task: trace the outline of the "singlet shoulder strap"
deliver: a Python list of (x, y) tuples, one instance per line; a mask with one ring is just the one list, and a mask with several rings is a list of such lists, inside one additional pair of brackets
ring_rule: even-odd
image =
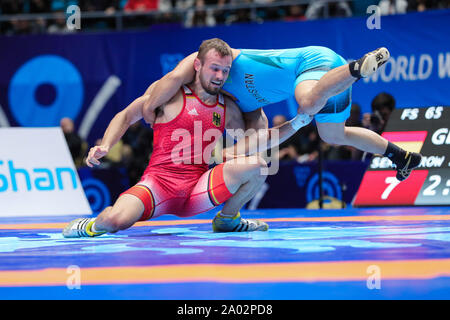
[(223, 94), (221, 93), (219, 93), (218, 98), (218, 103), (221, 107), (225, 107), (225, 99)]

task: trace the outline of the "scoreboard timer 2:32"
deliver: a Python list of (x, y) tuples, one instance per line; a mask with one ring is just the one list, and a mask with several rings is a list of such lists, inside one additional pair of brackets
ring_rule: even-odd
[(382, 136), (406, 150), (421, 153), (423, 157), (420, 164), (405, 181), (400, 182), (395, 178), (396, 172), (392, 167), (392, 163), (388, 158), (380, 156), (374, 156), (363, 178), (359, 189), (353, 201), (353, 206), (385, 206), (418, 205), (450, 205), (450, 107), (434, 106), (425, 108), (415, 108), (395, 109), (389, 119), (388, 123)]

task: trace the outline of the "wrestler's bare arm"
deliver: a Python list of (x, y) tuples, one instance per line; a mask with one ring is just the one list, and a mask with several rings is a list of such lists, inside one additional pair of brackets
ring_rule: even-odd
[(253, 111), (243, 113), (244, 123), (245, 121), (245, 127), (248, 129), (252, 128), (256, 130), (261, 129), (267, 129), (268, 127), (268, 120), (262, 108), (260, 108)]
[[(245, 137), (238, 140), (235, 145), (224, 149), (223, 155), (230, 158), (238, 156), (247, 156), (262, 152), (275, 147), (283, 142), (293, 135), (299, 128), (308, 124), (313, 119), (310, 116), (302, 114), (297, 116), (293, 119), (273, 128), (248, 131)], [(227, 98), (227, 114), (231, 111), (230, 117), (227, 116), (226, 128), (235, 128), (238, 124), (239, 118), (235, 109), (240, 110), (235, 103)], [(241, 117), (241, 126), (244, 121)]]
[(112, 146), (116, 144), (122, 137), (128, 128), (133, 124), (143, 118), (143, 107), (149, 96), (144, 95), (136, 99), (123, 110), (115, 115), (109, 124), (105, 132), (100, 145), (90, 149), (85, 163), (90, 167), (100, 164), (99, 159), (107, 154)]
[(197, 56), (197, 52), (195, 52), (183, 59), (174, 69), (159, 80), (151, 84), (143, 95), (149, 96), (144, 105), (144, 120), (151, 125), (153, 125), (156, 117), (155, 112), (156, 108), (168, 102), (177, 92), (181, 86), (192, 82), (195, 76), (194, 61)]
[(245, 130), (245, 123), (243, 115), (241, 111), (234, 101), (230, 98), (225, 96), (226, 111), (225, 128), (228, 130), (236, 130), (240, 129)]

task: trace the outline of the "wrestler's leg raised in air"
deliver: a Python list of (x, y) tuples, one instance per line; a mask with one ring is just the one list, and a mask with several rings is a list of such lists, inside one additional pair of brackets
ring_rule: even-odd
[(410, 174), (412, 169), (416, 168), (420, 164), (422, 156), (419, 153), (409, 152), (395, 145), (376, 133), (368, 129), (357, 127), (347, 127), (344, 122), (340, 123), (324, 123), (316, 122), (318, 130), (321, 139), (330, 144), (341, 145), (348, 145), (369, 153), (382, 155), (389, 158), (395, 166), (397, 171), (396, 178), (400, 181), (405, 180)]
[(320, 137), (327, 143), (338, 145), (348, 145), (369, 153), (387, 156), (397, 168), (397, 179), (401, 181), (406, 179), (410, 174), (412, 169), (418, 166), (421, 160), (421, 154), (408, 152), (389, 142), (384, 138), (372, 131), (364, 128), (346, 127), (345, 122), (349, 115), (351, 102), (351, 86), (357, 79), (371, 75), (383, 64), (389, 59), (389, 52), (384, 48), (380, 48), (365, 55), (359, 60), (346, 64), (343, 58), (332, 52), (326, 50), (318, 53), (327, 57), (332, 62), (330, 66), (340, 65), (327, 72), (320, 70), (320, 65), (315, 69), (307, 70), (299, 76), (296, 82), (295, 97), (299, 105), (299, 112), (305, 112), (309, 114), (315, 114), (316, 123)]
[[(327, 143), (337, 145), (347, 145), (369, 153), (383, 155), (389, 158), (396, 167), (397, 171), (396, 177), (400, 181), (405, 180), (410, 174), (412, 170), (420, 164), (421, 158), (420, 154), (406, 151), (387, 140), (378, 134), (366, 128), (354, 127), (345, 126), (345, 120), (350, 109), (351, 97), (350, 91), (345, 91), (338, 96), (334, 96), (324, 103), (326, 107), (330, 106), (341, 110), (337, 113), (324, 114), (320, 113), (315, 116), (318, 130), (321, 139)], [(307, 80), (297, 84), (296, 93), (297, 94), (312, 84), (317, 80)], [(344, 97), (348, 94), (348, 98)]]
[(387, 140), (373, 131), (360, 127), (347, 127), (344, 122), (338, 123), (326, 123), (316, 122), (319, 134), (322, 140), (329, 144), (340, 145), (345, 145), (352, 146), (360, 150), (375, 154), (384, 154), (388, 144)]
[[(320, 98), (314, 98), (314, 103), (321, 108), (329, 109), (322, 112), (330, 112), (326, 114), (321, 113), (315, 116), (319, 134), (322, 140), (330, 144), (351, 146), (363, 151), (369, 152), (375, 154), (384, 154), (388, 145), (388, 141), (373, 131), (363, 128), (349, 127), (345, 127), (345, 121), (349, 114), (351, 102), (351, 91), (347, 86), (346, 90), (338, 95), (335, 93), (339, 90), (330, 90), (335, 94), (330, 96), (326, 93), (327, 100)], [(314, 88), (319, 87), (322, 80), (332, 73), (337, 75), (341, 74), (345, 83), (349, 83), (357, 79), (350, 75), (348, 65), (343, 65), (324, 74), (322, 78), (318, 80), (306, 80), (301, 82), (296, 86), (295, 93), (296, 98), (299, 103), (306, 97), (311, 96), (310, 92), (314, 92)], [(332, 71), (339, 70), (335, 73)]]
[[(353, 62), (336, 67), (327, 72), (318, 79), (313, 79), (302, 81), (296, 85), (295, 95), (299, 108), (299, 112), (313, 115), (319, 112), (330, 98), (348, 89), (354, 82), (362, 77), (367, 77), (373, 74), (383, 64), (388, 60), (390, 56), (389, 51), (385, 48), (380, 48), (365, 55), (360, 59)], [(336, 55), (336, 59), (344, 60)], [(318, 72), (313, 69), (310, 73)], [(307, 70), (304, 75), (307, 77)]]

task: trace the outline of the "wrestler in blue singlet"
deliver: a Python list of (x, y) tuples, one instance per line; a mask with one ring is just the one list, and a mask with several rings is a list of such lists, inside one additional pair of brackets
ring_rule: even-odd
[[(305, 80), (318, 80), (328, 71), (347, 63), (344, 59), (333, 51), (325, 47), (310, 46), (301, 48), (274, 50), (259, 50), (243, 49), (233, 62), (229, 77), (223, 89), (237, 98), (237, 102), (243, 112), (249, 112), (261, 107), (293, 97), (297, 84)], [(350, 114), (351, 102), (351, 87), (345, 91), (329, 99), (324, 107), (314, 118), (319, 122), (344, 122)]]

